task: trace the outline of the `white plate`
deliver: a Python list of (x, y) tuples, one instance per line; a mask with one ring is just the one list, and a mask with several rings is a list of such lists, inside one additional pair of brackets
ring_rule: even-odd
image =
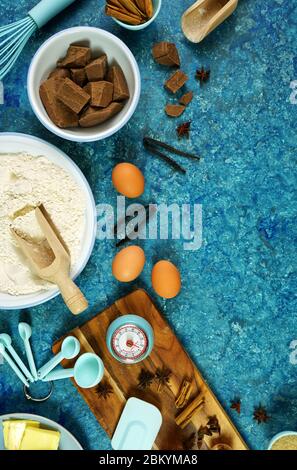
[[(93, 195), (89, 185), (84, 175), (74, 162), (63, 152), (56, 147), (38, 138), (29, 135), (13, 133), (0, 133), (0, 153), (13, 153), (26, 152), (32, 155), (38, 156), (43, 155), (51, 161), (69, 172), (76, 181), (83, 192), (86, 200), (86, 217), (85, 230), (83, 236), (83, 241), (80, 258), (76, 264), (76, 268), (71, 274), (73, 278), (77, 277), (82, 271), (86, 265), (91, 255), (94, 246), (96, 234), (96, 209)], [(0, 293), (0, 309), (20, 309), (32, 307), (43, 303), (55, 297), (59, 294), (59, 290), (55, 286), (51, 290), (28, 295), (12, 296), (8, 294)]]
[(48, 419), (41, 416), (30, 414), (9, 414), (7, 415), (0, 416), (0, 451), (5, 450), (4, 445), (2, 425), (2, 421), (5, 421), (10, 419), (25, 420), (30, 420), (37, 421), (41, 423), (43, 427), (52, 430), (61, 432), (61, 438), (59, 448), (59, 450), (84, 450), (80, 444), (72, 434), (63, 427), (53, 421)]

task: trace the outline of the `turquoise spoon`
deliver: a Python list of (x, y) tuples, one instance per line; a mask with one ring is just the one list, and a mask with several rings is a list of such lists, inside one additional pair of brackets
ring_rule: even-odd
[(104, 366), (102, 360), (96, 355), (92, 353), (85, 353), (79, 357), (75, 364), (74, 368), (70, 369), (63, 369), (51, 372), (42, 380), (45, 381), (51, 381), (69, 378), (74, 378), (78, 386), (82, 388), (91, 388), (97, 385), (101, 380), (103, 376), (104, 372)]
[(29, 340), (32, 335), (32, 331), (31, 326), (24, 322), (18, 324), (18, 326), (19, 334), (24, 343), (25, 349), (26, 354), (30, 369), (32, 374), (34, 378), (34, 380), (38, 380), (37, 372)]
[(7, 334), (2, 333), (4, 334), (0, 334), (0, 343), (2, 343), (8, 351), (15, 361), (24, 374), (30, 381), (30, 382), (34, 382), (34, 379), (31, 373), (21, 359), (12, 346), (12, 341), (11, 337)]
[(69, 360), (72, 359), (78, 355), (80, 351), (80, 343), (77, 338), (72, 336), (68, 336), (63, 342), (61, 347), (61, 351), (49, 361), (42, 367), (38, 371), (38, 379), (41, 380), (53, 370), (62, 360), (67, 359)]
[(14, 362), (6, 352), (5, 349), (5, 347), (3, 343), (0, 343), (0, 353), (6, 361), (11, 368), (26, 387), (29, 387), (29, 383), (26, 379), (24, 375), (22, 373), (18, 368)]

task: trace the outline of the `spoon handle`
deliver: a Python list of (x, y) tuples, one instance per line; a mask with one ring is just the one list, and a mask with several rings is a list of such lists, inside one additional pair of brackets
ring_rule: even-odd
[(8, 351), (24, 374), (30, 381), (30, 382), (34, 382), (34, 378), (33, 376), (14, 349), (14, 348), (10, 346), (11, 347), (7, 347)]
[(72, 368), (70, 369), (63, 369), (55, 371), (50, 372), (48, 375), (43, 378), (44, 383), (45, 382), (63, 379), (70, 378), (74, 377), (74, 369)]
[(41, 380), (53, 370), (64, 358), (62, 352), (60, 352), (55, 356), (38, 370), (38, 376), (39, 380)]
[(81, 291), (72, 280), (71, 278), (67, 276), (62, 273), (56, 280), (57, 283), (60, 290), (65, 303), (73, 315), (77, 315), (85, 311), (88, 307), (88, 302), (87, 300)]
[(32, 351), (29, 340), (25, 340), (27, 341), (24, 341), (25, 350), (29, 366), (29, 367), (34, 378), (34, 380), (38, 380), (37, 371), (35, 364), (35, 362), (33, 356)]
[(23, 383), (25, 385), (29, 388), (29, 384), (25, 377), (14, 362), (6, 352), (5, 349), (1, 354), (4, 358), (8, 364), (18, 377)]

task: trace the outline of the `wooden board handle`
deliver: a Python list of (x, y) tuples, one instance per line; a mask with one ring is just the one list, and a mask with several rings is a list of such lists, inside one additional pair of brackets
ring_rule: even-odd
[(64, 276), (57, 280), (60, 291), (65, 303), (73, 315), (77, 315), (85, 311), (88, 307), (88, 302), (84, 295), (81, 291), (71, 279), (66, 276)]

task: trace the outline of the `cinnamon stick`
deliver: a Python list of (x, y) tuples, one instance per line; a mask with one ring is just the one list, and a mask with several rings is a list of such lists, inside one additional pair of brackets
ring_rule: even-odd
[(175, 419), (176, 424), (183, 429), (191, 422), (194, 416), (195, 415), (199, 412), (202, 407), (203, 409), (204, 403), (205, 401), (203, 395), (202, 398), (200, 393), (187, 407), (187, 408), (182, 411)]
[(136, 3), (131, 0), (119, 0), (119, 2), (123, 7), (126, 10), (131, 13), (140, 17), (140, 18), (145, 17), (146, 17), (146, 13), (145, 15), (137, 6)]
[(180, 388), (179, 393), (175, 401), (176, 408), (182, 408), (187, 405), (188, 402), (193, 388), (193, 382), (190, 380), (186, 378), (187, 379), (184, 379)]
[(127, 23), (133, 25), (138, 25), (142, 23), (142, 19), (139, 17), (128, 12), (125, 12), (125, 10), (121, 10), (118, 8), (114, 7), (110, 5), (106, 5), (106, 10), (105, 8), (106, 15), (111, 16), (119, 20)]
[(149, 19), (150, 18), (153, 16), (154, 9), (153, 8), (152, 0), (144, 0), (145, 5), (145, 9), (146, 15), (147, 15)]

